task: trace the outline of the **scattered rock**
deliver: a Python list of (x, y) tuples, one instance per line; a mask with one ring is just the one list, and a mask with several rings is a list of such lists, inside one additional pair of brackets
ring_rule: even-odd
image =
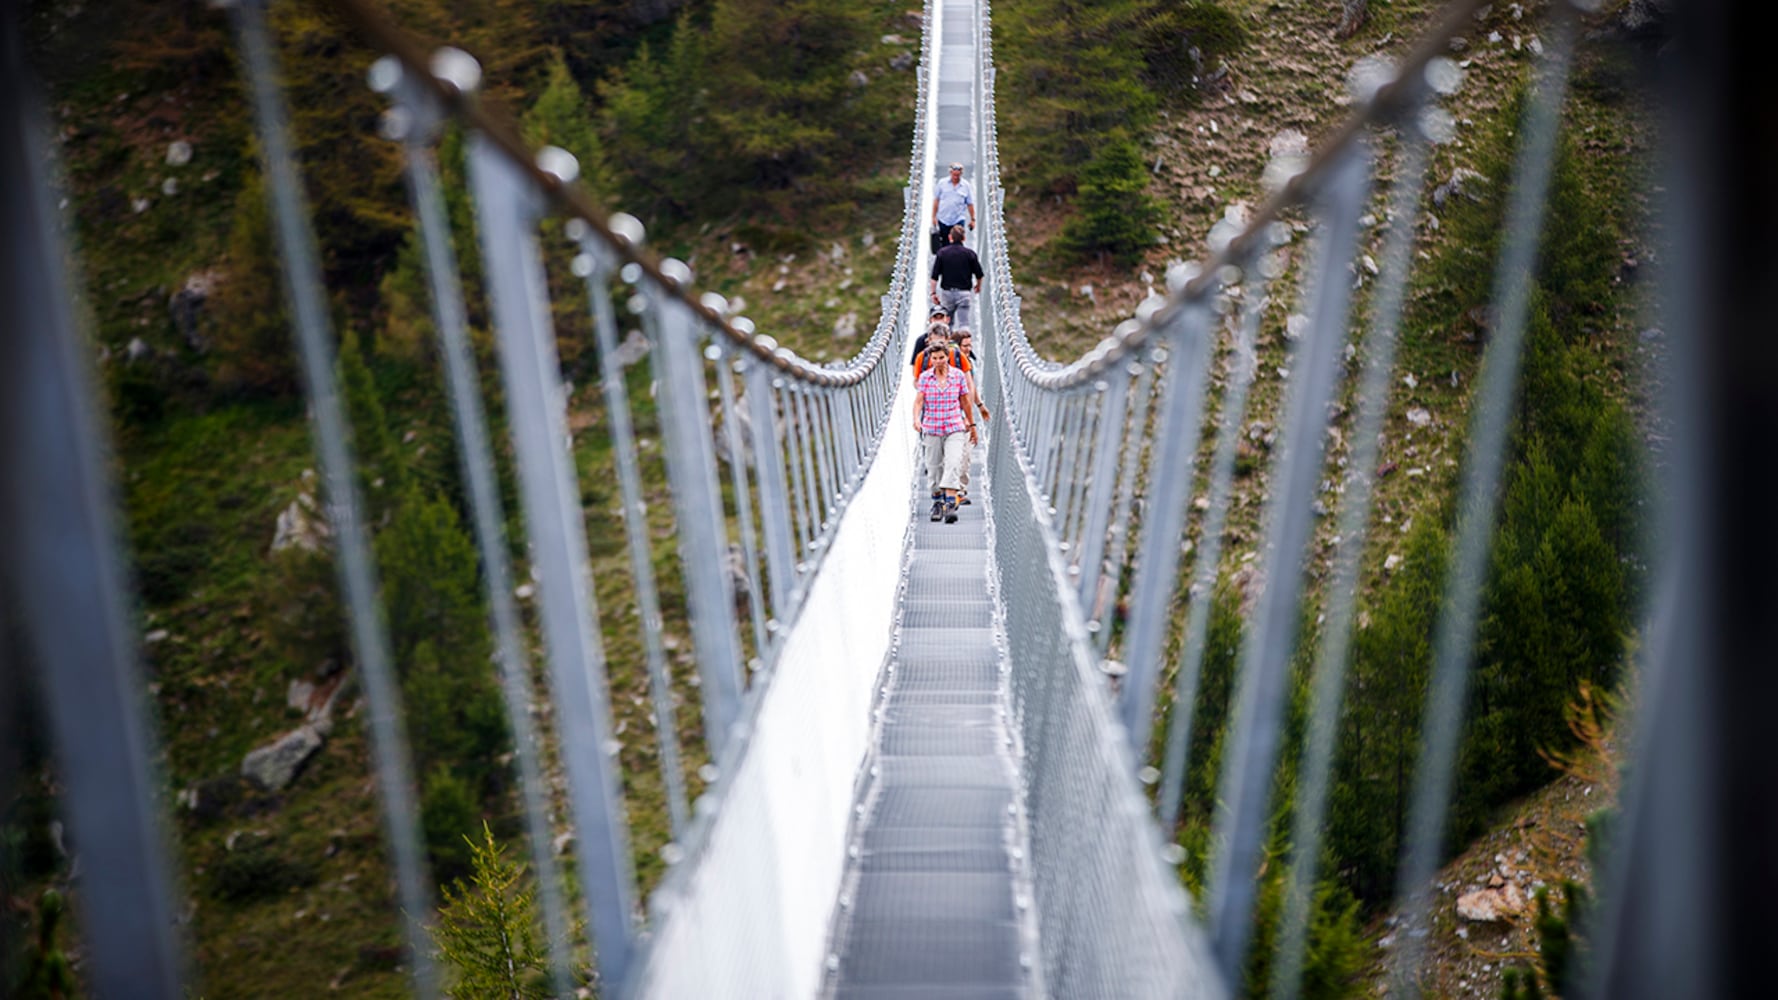
[(1623, 7), (1618, 17), (1618, 25), (1633, 38), (1652, 40), (1663, 40), (1671, 36), (1671, 16), (1672, 0), (1630, 0)]
[[(747, 467), (753, 464), (753, 451), (751, 414), (745, 390), (736, 397), (732, 410), (720, 413), (716, 431), (716, 453), (722, 461), (732, 464), (738, 459)], [(734, 420), (740, 442), (740, 455), (735, 455), (730, 447), (728, 430), (725, 424), (728, 419)]]
[(880, 43), (884, 45), (901, 45), (906, 44), (906, 40), (900, 34), (887, 34), (880, 37)]
[(634, 365), (646, 357), (650, 349), (649, 343), (639, 330), (632, 329), (621, 343), (613, 354), (613, 361), (621, 368), (626, 368)]
[(850, 311), (837, 318), (833, 328), (833, 336), (840, 340), (849, 340), (857, 337), (859, 317), (857, 312)]
[(166, 164), (173, 167), (180, 167), (189, 164), (193, 156), (193, 146), (186, 140), (176, 140), (169, 144), (166, 155)]
[(868, 86), (870, 81), (868, 75), (861, 70), (854, 70), (849, 77), (849, 83), (855, 88), (862, 88)]
[(208, 345), (200, 330), (200, 322), (205, 305), (220, 283), (220, 272), (213, 270), (203, 270), (189, 275), (180, 288), (169, 299), (169, 309), (175, 325), (187, 345), (200, 352), (206, 349)]
[(152, 357), (153, 351), (140, 337), (130, 339), (125, 351), (125, 359), (127, 363), (134, 364), (144, 361)]
[(915, 56), (911, 52), (903, 51), (891, 58), (889, 64), (891, 69), (898, 72), (906, 71), (912, 68), (915, 62)]
[(1286, 129), (1274, 135), (1268, 142), (1268, 155), (1273, 158), (1309, 155), (1310, 149), (1307, 137), (1303, 132), (1295, 129)]
[(210, 823), (223, 816), (243, 799), (243, 785), (239, 776), (231, 773), (190, 785), (178, 795), (178, 803), (190, 812), (199, 823)]
[(1442, 207), (1453, 196), (1465, 193), (1466, 189), (1472, 189), (1474, 185), (1488, 182), (1486, 176), (1474, 170), (1464, 167), (1456, 167), (1448, 180), (1433, 189), (1432, 199), (1435, 206)]
[(1403, 561), (1403, 557), (1395, 553), (1391, 553), (1386, 557), (1383, 567), (1386, 572), (1393, 572), (1400, 567)]
[(1429, 426), (1432, 420), (1431, 414), (1426, 409), (1419, 407), (1412, 407), (1405, 414), (1407, 420), (1416, 427), (1424, 427)]
[(300, 679), (295, 679), (290, 682), (287, 692), (287, 707), (306, 713), (309, 712), (311, 700), (317, 688), (313, 683)]
[(727, 556), (724, 562), (728, 574), (737, 614), (743, 616), (747, 613), (751, 592), (751, 587), (744, 553), (739, 545), (731, 543), (728, 548)]
[(558, 857), (563, 856), (574, 846), (576, 839), (574, 832), (563, 832), (555, 837), (552, 843), (553, 852)]
[[(312, 492), (305, 488), (278, 516), (271, 551), (275, 553), (294, 548), (312, 552), (320, 551), (331, 536), (331, 530)], [(305, 481), (311, 477), (313, 472), (305, 472)]]
[(242, 761), (242, 775), (266, 791), (276, 791), (288, 786), (308, 760), (323, 745), (323, 738), (315, 727), (306, 724), (285, 734), (274, 741), (248, 753)]
[(1491, 877), (1489, 887), (1473, 891), (1459, 896), (1456, 903), (1457, 912), (1460, 917), (1471, 922), (1504, 922), (1523, 913), (1526, 907), (1525, 896), (1514, 881), (1504, 879), (1496, 873)]

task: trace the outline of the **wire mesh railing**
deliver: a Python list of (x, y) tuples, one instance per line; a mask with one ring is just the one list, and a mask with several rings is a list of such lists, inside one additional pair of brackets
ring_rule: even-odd
[[(1163, 839), (1175, 837), (1192, 747), (1214, 593), (1222, 576), (1239, 451), (1252, 420), (1257, 338), (1266, 318), (1292, 313), (1290, 350), (1259, 528), (1256, 578), (1221, 734), (1202, 922), (1218, 982), (1237, 990), (1246, 979), (1264, 857), (1280, 815), (1289, 817), (1291, 866), (1268, 974), (1274, 996), (1299, 993), (1355, 626), (1355, 599), (1374, 509), (1380, 440), (1397, 370), (1395, 349), (1432, 147), (1453, 137), (1455, 121), (1439, 102), (1458, 89), (1465, 73), (1445, 52), (1483, 4), (1457, 1), (1403, 58), (1361, 60), (1349, 79), (1354, 113), (1310, 156), (1277, 157), (1266, 172), (1270, 198), (1254, 211), (1233, 210), (1210, 232), (1207, 262), (1173, 267), (1165, 284), (1096, 347), (1068, 364), (1047, 360), (1025, 332), (1008, 252), (985, 4), (981, 23), (984, 311), (996, 363), (987, 380), (1009, 432), (995, 461), (998, 546), (1011, 621), (1026, 604), (1048, 611), (1013, 628), (1016, 707), (1021, 719), (1046, 981), (1079, 983), (1076, 995), (1145, 995), (1149, 966), (1135, 958), (1119, 988), (1089, 982), (1081, 954), (1133, 933), (1132, 922), (1170, 942), (1144, 951), (1149, 961), (1191, 946), (1199, 926), (1145, 893), (1184, 853), (1129, 828), (1124, 814), (1151, 783)], [(1490, 338), (1473, 395), (1452, 557), (1437, 629), (1396, 889), (1392, 992), (1415, 996), (1427, 947), (1433, 875), (1442, 858), (1488, 557), (1500, 500), (1532, 279), (1580, 11), (1596, 5), (1552, 3), (1542, 27), (1488, 308)], [(1331, 552), (1317, 575), (1322, 614), (1313, 635), (1307, 718), (1290, 734), (1293, 674), (1317, 533)], [(1108, 729), (1130, 757), (1112, 787), (1057, 768), (1056, 759), (1104, 758)], [(1390, 149), (1381, 261), (1359, 260), (1361, 231), (1371, 226), (1380, 144)], [(1090, 859), (1112, 842), (1152, 849), (1111, 878)], [(1295, 300), (1273, 288), (1288, 273), (1286, 250), (1302, 261)], [(1069, 729), (1056, 721), (1077, 698), (1094, 723)], [(1334, 421), (1352, 447), (1332, 468), (1327, 444)], [(1097, 714), (1091, 674), (1105, 675), (1113, 704)]]
[[(1249, 954), (1280, 760), (1300, 749), (1288, 814), (1292, 865), (1273, 959), (1272, 992), (1298, 993), (1396, 352), (1432, 148), (1450, 134), (1440, 104), (1462, 73), (1442, 53), (1481, 0), (1458, 0), (1419, 44), (1393, 65), (1366, 61), (1352, 79), (1356, 111), (1311, 157), (1276, 163), (1270, 199), (1212, 230), (1210, 259), (1167, 274), (1167, 286), (1090, 353), (1063, 365), (1031, 343), (1019, 317), (1001, 187), (987, 3), (975, 24), (986, 268), (982, 389), (1004, 421), (989, 456), (1043, 979), (1059, 996), (1222, 995), (1241, 982)], [(575, 183), (576, 163), (559, 149), (532, 150), (475, 98), (479, 67), (457, 50), (427, 51), (357, 0), (333, 7), (391, 56), (371, 70), (408, 164), (556, 992), (572, 991), (581, 946), (608, 990), (641, 990), (651, 945), (638, 896), (618, 768), (631, 763), (611, 724), (608, 636), (632, 630), (625, 667), (645, 679), (673, 894), (687, 888), (751, 740), (759, 697), (842, 517), (874, 459), (899, 380), (922, 209), (915, 196), (926, 130), (923, 101), (898, 254), (876, 333), (852, 361), (815, 365), (755, 333), (719, 296), (696, 295), (689, 267), (643, 249), (643, 227), (628, 216), (605, 216)], [(82, 340), (34, 103), (5, 101), (6, 299), (16, 334), (4, 339), (6, 605), (40, 670), (85, 884), (86, 975), (99, 995), (180, 996), (175, 866), (170, 865), (93, 394), (76, 351)], [(1395, 995), (1414, 995), (1424, 955), (1527, 322), (1529, 287), (1581, 1), (1552, 3), (1521, 133), (1478, 379), (1395, 902)], [(427, 916), (432, 912), (395, 665), (379, 620), (378, 585), (334, 363), (333, 337), (259, 0), (231, 5), (258, 120), (380, 794), (417, 991), (434, 996)], [(1712, 833), (1660, 812), (1707, 758), (1697, 748), (1712, 712), (1672, 663), (1710, 664), (1700, 634), (1702, 568), (1674, 525), (1702, 516), (1699, 486), (1671, 486), (1667, 545), (1645, 657), (1678, 721), (1650, 712), (1648, 798), (1628, 802), (1623, 846), (1609, 868), (1595, 995), (1667, 996), (1696, 958), (1627, 953), (1661, 921), (1622, 902), (1675, 844), (1690, 874)], [(1200, 920), (1179, 884), (1174, 843), (1242, 439), (1266, 318), (1285, 308), (1285, 219), (1307, 211), (1311, 227), (1244, 646), (1217, 786), (1207, 898)], [(565, 265), (582, 282), (598, 355), (598, 402), (623, 521), (616, 572), (634, 599), (634, 623), (600, 612), (545, 264)], [(448, 122), (470, 134), (470, 174), (505, 421), (489, 420), (439, 188), (437, 137)], [(1300, 737), (1285, 733), (1306, 566), (1319, 517), (1331, 539)], [(515, 580), (534, 578), (554, 718), (541, 724)], [(1355, 281), (1359, 232), (1373, 197), (1379, 147), (1391, 150), (1381, 264)], [(524, 555), (507, 538), (495, 469), (516, 468)], [(1343, 472), (1328, 472), (1329, 407), (1347, 393), (1351, 423)], [(28, 94), (16, 20), (5, 17), (6, 90)], [(568, 885), (551, 847), (564, 827), (578, 833), (576, 884)], [(1661, 898), (1695, 913), (1701, 896), (1660, 877)], [(678, 559), (659, 560), (650, 517), (664, 517)], [(632, 323), (646, 346), (647, 372), (618, 348)], [(665, 441), (652, 455), (637, 429), (644, 412)], [(566, 772), (565, 793), (550, 790), (548, 744)], [(566, 218), (565, 243), (544, 243), (545, 220)], [(691, 656), (674, 656), (670, 628), (690, 633)], [(684, 704), (688, 664), (697, 674), (695, 704)]]
[[(481, 67), (460, 49), (429, 50), (367, 3), (343, 0), (331, 9), (385, 57), (369, 68), (369, 85), (389, 99), (381, 133), (400, 143), (457, 439), (467, 519), (473, 527), (555, 995), (581, 986), (588, 944), (605, 990), (624, 989), (648, 944), (633, 859), (638, 848), (658, 853), (668, 868), (696, 863), (732, 771), (749, 748), (748, 707), (758, 701), (844, 513), (878, 451), (896, 391), (921, 226), (916, 202), (925, 110), (919, 110), (896, 251), (879, 320), (867, 343), (845, 363), (813, 364), (761, 334), (720, 295), (698, 292), (688, 266), (647, 251), (640, 221), (600, 211), (577, 182), (578, 163), (560, 148), (528, 149), (512, 123), (477, 100)], [(442, 989), (428, 928), (435, 910), (397, 664), (390, 648), (336, 356), (336, 343), (278, 67), (261, 0), (228, 3), (257, 125), (257, 143), (305, 386), (379, 795), (416, 992), (431, 997)], [(77, 530), (93, 548), (78, 564), (86, 597), (64, 594), (61, 613), (43, 609), (45, 685), (75, 713), (62, 720), (63, 756), (97, 769), (72, 768), (72, 823), (101, 898), (128, 902), (88, 921), (94, 985), (105, 995), (180, 996), (171, 866), (159, 840), (152, 737), (142, 731), (133, 648), (120, 624), (104, 648), (71, 645), (74, 611), (100, 599), (121, 610), (127, 599), (101, 504), (67, 511), (97, 518)], [(581, 279), (598, 365), (598, 395), (571, 400), (558, 347), (550, 267)], [(596, 581), (585, 505), (584, 438), (604, 435), (622, 523), (621, 558), (604, 559)], [(475, 282), (462, 280), (437, 155), (445, 129), (461, 130), (480, 251)], [(24, 393), (8, 433), (49, 425), (102, 441), (73, 359), (64, 356), (53, 384), (67, 386), (66, 398)], [(11, 455), (8, 483), (47, 482), (59, 471), (91, 496), (104, 491), (87, 445), (37, 469), (45, 439)], [(658, 766), (658, 808), (667, 815), (665, 843), (633, 844), (624, 773), (638, 764)], [(27, 170), (11, 193), (43, 223), (14, 239), (32, 260), (61, 261), (47, 178)], [(60, 317), (33, 330), (32, 345), (65, 356), (78, 341), (65, 279), (23, 298)], [(505, 419), (491, 418), (465, 300), (485, 292)], [(652, 724), (640, 734), (613, 727), (612, 670), (644, 678)], [(75, 717), (97, 719), (94, 692), (115, 689), (114, 745), (95, 739)], [(633, 615), (602, 609), (596, 586), (622, 579)], [(22, 157), (41, 156), (45, 138), (25, 121), (15, 123)], [(541, 670), (515, 593), (534, 594)], [(503, 510), (500, 469), (510, 462), (520, 509)], [(39, 503), (23, 489), (8, 526), (36, 518)], [(574, 833), (574, 882), (557, 857), (563, 830)], [(570, 426), (571, 409), (603, 416), (588, 429)], [(619, 350), (623, 328), (639, 332), (641, 352)], [(9, 54), (9, 83), (25, 81), (16, 49)], [(689, 655), (669, 648), (679, 630), (690, 634)], [(672, 538), (673, 563), (657, 554), (657, 539)], [(641, 423), (658, 428), (660, 443), (641, 440)], [(506, 528), (522, 522), (522, 545)]]

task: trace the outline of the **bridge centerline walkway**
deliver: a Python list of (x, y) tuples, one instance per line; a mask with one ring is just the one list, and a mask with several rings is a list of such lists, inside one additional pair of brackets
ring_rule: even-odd
[[(831, 923), (828, 971), (821, 994), (833, 1000), (883, 1000), (918, 997), (940, 1000), (1009, 1000), (1037, 996), (1035, 929), (1024, 859), (1028, 858), (1011, 732), (1004, 638), (992, 588), (991, 499), (983, 462), (989, 442), (986, 433), (971, 460), (972, 504), (961, 507), (955, 525), (928, 520), (929, 485), (920, 480), (910, 488), (916, 516), (904, 557), (895, 638), (873, 713), (874, 729), (857, 788), (847, 866)], [(935, 183), (958, 161), (975, 187), (976, 0), (938, 0), (934, 7), (938, 74), (930, 99), (933, 129), (926, 175)], [(924, 315), (926, 275), (916, 275), (918, 315)], [(930, 214), (930, 194), (923, 195), (922, 219)]]
[(834, 1000), (886, 1000), (918, 996), (946, 1000), (1012, 1000), (1039, 995), (1030, 978), (1036, 951), (1023, 863), (1028, 854), (1019, 817), (1017, 763), (1012, 752), (1003, 641), (990, 580), (992, 569), (988, 489), (979, 456), (971, 469), (974, 503), (961, 507), (957, 524), (928, 521), (925, 483), (917, 484), (910, 501), (918, 505), (905, 565), (895, 642), (875, 713), (876, 729), (859, 789), (849, 860), (833, 922), (830, 969), (823, 995)]

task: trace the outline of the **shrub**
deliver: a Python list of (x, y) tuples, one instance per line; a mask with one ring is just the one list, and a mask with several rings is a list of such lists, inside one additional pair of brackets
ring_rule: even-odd
[(263, 900), (315, 884), (318, 879), (318, 871), (315, 864), (282, 856), (275, 849), (274, 843), (266, 839), (256, 839), (226, 853), (209, 868), (209, 876), (212, 893), (219, 899), (236, 903), (249, 903)]

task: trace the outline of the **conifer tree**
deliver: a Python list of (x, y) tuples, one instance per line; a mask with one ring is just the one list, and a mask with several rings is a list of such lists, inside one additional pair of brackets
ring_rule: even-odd
[(475, 552), (454, 508), (439, 495), (423, 496), (410, 486), (376, 543), (392, 645), (409, 714), (410, 735), (422, 774), (440, 765), (453, 769), (479, 796), (506, 741), (504, 716), (488, 652), (490, 648), (477, 583)]
[(1062, 237), (1064, 247), (1077, 255), (1105, 255), (1122, 264), (1130, 264), (1154, 243), (1159, 210), (1146, 190), (1149, 176), (1136, 143), (1127, 135), (1119, 133), (1100, 146), (1080, 174), (1075, 217), (1066, 225)]
[(849, 80), (852, 53), (866, 45), (868, 8), (855, 4), (836, 4), (819, 0), (717, 0), (711, 19), (710, 48), (712, 79), (721, 83), (712, 92), (712, 122), (744, 171), (741, 181), (781, 189), (796, 180), (819, 180), (815, 173), (832, 168), (842, 142), (841, 125), (846, 122), (845, 106), (854, 88)]
[(469, 882), (446, 887), (438, 924), (433, 933), (438, 952), (453, 981), (449, 993), (458, 1000), (544, 1000), (549, 994), (545, 960), (538, 930), (533, 889), (525, 882), (523, 866), (506, 858), (504, 850), (484, 822), (480, 842), (468, 841), (473, 873)]
[(406, 460), (395, 439), (379, 397), (378, 387), (356, 336), (348, 332), (341, 342), (338, 363), (340, 384), (350, 424), (358, 467), (362, 470), (362, 487), (368, 506), (368, 520), (375, 526), (389, 514), (406, 488), (409, 476)]
[(44, 891), (37, 904), (37, 932), (35, 940), (26, 945), (19, 980), (12, 994), (19, 1000), (66, 1000), (77, 995), (78, 984), (72, 966), (60, 943), (60, 925), (66, 906), (60, 892), (52, 888)]
[(1346, 872), (1348, 884), (1363, 900), (1385, 899), (1392, 887), (1420, 743), (1420, 722), (1432, 657), (1431, 636), (1442, 603), (1449, 543), (1438, 515), (1422, 515), (1407, 539), (1402, 562), (1370, 613), (1370, 624), (1355, 632), (1347, 711), (1343, 712), (1335, 783), (1331, 791), (1327, 834), (1330, 847)]
[(249, 173), (235, 201), (228, 244), (227, 277), (215, 297), (215, 333), (212, 340), (218, 361), (218, 376), (224, 385), (259, 394), (282, 395), (293, 393), (298, 388), (298, 369), (273, 242), (271, 215), (263, 180), (256, 171)]
[(1621, 659), (1627, 626), (1621, 569), (1616, 553), (1608, 546), (1585, 500), (1575, 495), (1550, 461), (1540, 439), (1532, 439), (1514, 472), (1504, 502), (1478, 636), (1481, 653), (1474, 685), (1473, 720), (1463, 750), (1463, 773), (1453, 810), (1453, 832), (1459, 836), (1479, 828), (1491, 808), (1546, 781), (1552, 774), (1543, 753), (1573, 743), (1564, 710), (1582, 681), (1609, 690)]
[(707, 132), (706, 49), (704, 32), (686, 15), (677, 21), (664, 57), (645, 44), (623, 69), (598, 87), (603, 106), (601, 129), (611, 159), (623, 165), (622, 180), (626, 202), (651, 215), (664, 211), (685, 214), (700, 193), (710, 139)]
[(563, 149), (575, 156), (580, 166), (580, 184), (597, 198), (606, 197), (611, 186), (603, 150), (596, 136), (590, 107), (582, 90), (571, 73), (560, 51), (552, 51), (543, 90), (522, 119), (521, 125), (524, 138), (533, 146), (552, 145)]
[(378, 345), (384, 355), (410, 363), (421, 362), (433, 357), (434, 330), (431, 293), (423, 259), (423, 245), (417, 231), (409, 234), (402, 244), (393, 267), (385, 274), (378, 287), (381, 310)]
[(1140, 29), (1155, 0), (1034, 0), (997, 12), (996, 45), (1003, 59), (1024, 67), (1023, 73), (1001, 77), (1001, 106), (1009, 109), (1005, 147), (1020, 178), (1043, 192), (1066, 193), (1075, 189), (1079, 173), (1112, 133), (1143, 134), (1152, 121), (1157, 99), (1142, 82), (1143, 54), (1139, 46)]

